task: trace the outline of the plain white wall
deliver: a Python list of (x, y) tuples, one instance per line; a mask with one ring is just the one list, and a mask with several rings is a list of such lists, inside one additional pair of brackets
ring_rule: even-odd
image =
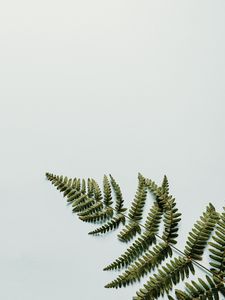
[(176, 197), (178, 206), (183, 215), (178, 246), (182, 249), (188, 232), (210, 200), (220, 212), (224, 204), (225, 148), (225, 123), (224, 119), (225, 69), (225, 1), (132, 1), (88, 1), (2, 1), (0, 8), (0, 60), (1, 186), (0, 217), (1, 244), (0, 251), (0, 279), (1, 283), (0, 298), (5, 300), (120, 299), (131, 299), (140, 284), (121, 290), (107, 290), (102, 287), (116, 275), (100, 271), (104, 266), (121, 253), (125, 246), (116, 241), (116, 233), (103, 238), (92, 238), (86, 234), (92, 226), (79, 222), (66, 206), (62, 197), (45, 179), (45, 171), (76, 177), (93, 177), (100, 181), (105, 173), (112, 173), (120, 184), (128, 207), (136, 190), (138, 171), (160, 183), (164, 174), (168, 175), (172, 194)]

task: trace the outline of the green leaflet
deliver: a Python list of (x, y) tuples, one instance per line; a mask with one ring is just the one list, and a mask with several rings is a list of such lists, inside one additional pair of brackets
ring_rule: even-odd
[(107, 223), (103, 225), (95, 230), (88, 233), (89, 234), (91, 235), (102, 234), (114, 229), (118, 228), (121, 223), (125, 224), (125, 219), (124, 215), (120, 214), (118, 214), (114, 217)]
[(146, 220), (145, 225), (144, 225), (146, 229), (124, 253), (112, 263), (108, 266), (103, 269), (106, 270), (110, 270), (120, 268), (128, 265), (145, 251), (148, 249), (151, 244), (156, 242), (155, 234), (158, 232), (159, 226), (161, 219), (162, 215), (162, 211), (157, 202), (155, 202), (152, 207), (151, 207)]
[(210, 299), (219, 300), (220, 298), (220, 294), (221, 292), (225, 298), (225, 290), (224, 285), (220, 282), (215, 283), (210, 277), (206, 275), (206, 280), (203, 281), (201, 278), (198, 278), (198, 282), (192, 280), (191, 283), (185, 283), (186, 289), (185, 291), (177, 290), (176, 291), (176, 296), (178, 300), (186, 300), (199, 299), (201, 300), (206, 299)]
[(225, 278), (225, 207), (223, 208), (224, 212), (220, 215), (220, 218), (216, 227), (215, 233), (213, 237), (212, 238), (213, 242), (209, 242), (210, 247), (209, 250), (211, 254), (209, 255), (212, 261), (210, 263), (212, 272), (223, 279)]
[(129, 222), (122, 230), (118, 235), (118, 239), (123, 242), (127, 242), (131, 240), (137, 233), (141, 233), (141, 228), (139, 224), (142, 218), (143, 209), (144, 207), (147, 195), (147, 191), (144, 179), (139, 177), (138, 188), (134, 199), (131, 205), (131, 207), (128, 213)]
[[(119, 227), (121, 223), (125, 225), (118, 235), (119, 240), (127, 242), (137, 235), (136, 240), (113, 262), (103, 270), (125, 269), (116, 279), (106, 285), (107, 288), (113, 288), (124, 287), (137, 281), (150, 272), (155, 272), (137, 293), (132, 300), (156, 299), (166, 294), (169, 300), (176, 300), (168, 294), (175, 285), (189, 276), (190, 271), (194, 275), (194, 262), (202, 259), (206, 244), (210, 244), (210, 263), (212, 276), (207, 276), (204, 280), (200, 278), (185, 283), (186, 291), (176, 290), (176, 299), (220, 299), (221, 294), (225, 300), (224, 278), (225, 272), (225, 211), (219, 216), (212, 204), (208, 205), (205, 212), (195, 224), (188, 236), (184, 251), (184, 256), (174, 258), (162, 265), (163, 261), (169, 256), (173, 255), (173, 246), (176, 242), (181, 214), (176, 207), (175, 199), (169, 193), (169, 184), (166, 175), (160, 185), (138, 173), (138, 187), (127, 217), (123, 214), (126, 210), (120, 186), (111, 175), (103, 177), (102, 190), (94, 179), (72, 178), (46, 173), (47, 178), (63, 195), (66, 199), (67, 203), (71, 205), (73, 213), (77, 214), (80, 219), (86, 222), (101, 223), (99, 227), (88, 233), (92, 235), (104, 234)], [(141, 224), (145, 204), (148, 190), (154, 196), (154, 202), (150, 209), (143, 226)], [(162, 216), (164, 227), (161, 243), (157, 242), (157, 235)], [(216, 225), (216, 229), (212, 237), (212, 241), (208, 243), (210, 237)], [(140, 231), (144, 226), (144, 232)]]
[(168, 244), (163, 242), (155, 246), (152, 250), (148, 250), (144, 255), (137, 260), (127, 269), (125, 271), (122, 275), (120, 275), (114, 280), (110, 283), (105, 286), (107, 288), (113, 288), (124, 287), (138, 280), (152, 270), (154, 270), (156, 266), (158, 266), (164, 259), (168, 257), (168, 255), (172, 256), (172, 251), (169, 245)]
[[(213, 230), (218, 219), (218, 214), (212, 204), (209, 204), (206, 209), (206, 210), (200, 218), (201, 221), (197, 221), (192, 230), (189, 234), (187, 243), (185, 247), (184, 253), (186, 254), (186, 257), (181, 257), (175, 258), (168, 263), (160, 269), (159, 269), (157, 274), (154, 274), (144, 286), (144, 288), (140, 289), (137, 293), (137, 297), (134, 297), (135, 300), (152, 299), (156, 299), (163, 295), (171, 290), (173, 286), (180, 282), (180, 279), (184, 280), (184, 278), (189, 276), (189, 269), (194, 275), (194, 268), (192, 263), (192, 259), (200, 260), (202, 256), (204, 250), (206, 246), (211, 233)], [(167, 217), (165, 221), (167, 224)], [(174, 213), (176, 214), (176, 210)]]

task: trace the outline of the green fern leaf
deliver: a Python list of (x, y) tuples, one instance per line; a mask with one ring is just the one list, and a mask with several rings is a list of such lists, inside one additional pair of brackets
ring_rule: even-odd
[(133, 244), (129, 247), (127, 251), (118, 258), (112, 263), (103, 270), (110, 270), (120, 268), (128, 265), (145, 251), (149, 248), (150, 245), (156, 241), (155, 235), (158, 231), (159, 230), (159, 226), (162, 215), (162, 211), (160, 207), (158, 205), (156, 201), (151, 208), (149, 212), (144, 226), (146, 229), (141, 235), (141, 236), (137, 238)]
[(103, 210), (103, 203), (99, 201), (99, 202), (94, 203), (93, 205), (79, 213), (78, 212), (78, 216), (84, 216), (91, 215), (98, 212)]
[(123, 242), (127, 242), (131, 240), (137, 233), (141, 233), (141, 228), (139, 224), (142, 218), (143, 208), (144, 207), (147, 195), (147, 192), (145, 184), (143, 180), (139, 179), (138, 189), (136, 193), (135, 197), (131, 205), (131, 207), (128, 214), (129, 220), (129, 222), (122, 230), (118, 235), (119, 240)]
[(214, 242), (209, 242), (208, 244), (213, 247), (208, 249), (209, 250), (211, 254), (209, 255), (213, 262), (210, 262), (211, 267), (212, 265), (211, 271), (219, 277), (224, 278), (225, 276), (225, 208), (224, 206), (224, 211), (221, 215), (216, 227), (215, 233), (212, 237), (212, 238)]
[(194, 227), (190, 233), (189, 232), (188, 240), (185, 247), (184, 252), (186, 256), (196, 260), (200, 260), (202, 259), (202, 255), (207, 244), (207, 242), (215, 226), (215, 225), (218, 220), (218, 214), (215, 210), (214, 206), (210, 203), (207, 207), (206, 210), (200, 218), (194, 225)]
[(167, 243), (159, 243), (161, 244), (155, 246), (152, 250), (147, 251), (144, 255), (133, 263), (123, 274), (118, 276), (117, 279), (114, 280), (110, 283), (105, 286), (107, 288), (113, 288), (124, 287), (134, 282), (139, 281), (140, 281), (141, 276), (142, 277), (152, 270), (161, 263), (164, 259), (168, 257), (168, 255), (172, 256), (172, 251), (170, 247)]
[(118, 214), (109, 221), (105, 224), (93, 231), (89, 232), (90, 236), (91, 235), (103, 234), (111, 230), (118, 228), (121, 223), (125, 224), (125, 216), (121, 214)]
[(96, 212), (92, 214), (87, 215), (79, 216), (79, 219), (86, 222), (90, 222), (94, 223), (99, 222), (103, 222), (113, 217), (113, 209), (109, 207), (102, 210), (103, 211)]
[(191, 283), (185, 283), (186, 287), (186, 291), (177, 290), (175, 291), (177, 299), (179, 300), (183, 300), (204, 299), (213, 299), (218, 300), (220, 299), (219, 292), (223, 292), (224, 285), (220, 282), (219, 284), (214, 283), (210, 277), (206, 275), (206, 280), (204, 281), (200, 278), (198, 278), (198, 282), (192, 280)]
[(121, 190), (119, 185), (112, 176), (113, 175), (109, 175), (111, 180), (111, 184), (115, 195), (116, 200), (115, 203), (115, 209), (117, 213), (121, 213), (126, 211), (127, 209), (123, 207), (124, 203), (124, 202)]
[(104, 205), (108, 207), (109, 206), (111, 206), (113, 202), (112, 200), (111, 189), (109, 181), (106, 175), (104, 175), (103, 182), (104, 199)]
[(137, 292), (137, 296), (133, 298), (134, 300), (155, 299), (159, 298), (160, 296), (164, 296), (164, 294), (169, 292), (172, 289), (173, 285), (179, 283), (181, 279), (184, 280), (185, 276), (188, 278), (190, 270), (193, 274), (194, 272), (193, 266), (191, 260), (185, 257), (179, 257), (172, 260), (160, 269), (158, 270), (158, 274), (154, 274), (144, 286), (144, 288), (142, 288)]

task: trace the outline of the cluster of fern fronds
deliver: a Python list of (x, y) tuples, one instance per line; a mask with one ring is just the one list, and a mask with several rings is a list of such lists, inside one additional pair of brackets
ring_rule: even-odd
[[(167, 294), (169, 299), (175, 299), (169, 295), (175, 285), (189, 277), (190, 273), (195, 274), (196, 262), (201, 260), (206, 246), (210, 244), (210, 272), (204, 279), (200, 278), (185, 283), (186, 287), (185, 291), (175, 290), (175, 296), (178, 300), (201, 299), (219, 299), (220, 295), (225, 297), (225, 211), (219, 214), (210, 202), (206, 208), (199, 220), (195, 223), (187, 238), (187, 242), (180, 256), (173, 258), (173, 245), (177, 243), (178, 232), (181, 219), (181, 214), (176, 207), (175, 198), (169, 194), (169, 184), (166, 175), (160, 185), (138, 173), (138, 185), (136, 193), (127, 215), (120, 186), (113, 177), (104, 175), (102, 190), (94, 179), (69, 178), (46, 173), (47, 178), (67, 198), (67, 202), (72, 205), (72, 211), (77, 214), (80, 220), (100, 225), (93, 231), (88, 233), (92, 235), (99, 235), (117, 229), (120, 225), (124, 226), (117, 236), (119, 240), (126, 243), (134, 240), (125, 252), (103, 269), (106, 270), (125, 269), (119, 276), (105, 286), (107, 288), (115, 288), (124, 287), (140, 279), (154, 270), (154, 273), (132, 299), (137, 300), (156, 299)], [(152, 195), (154, 200), (149, 210), (144, 224), (141, 223), (148, 193)], [(163, 224), (163, 233), (159, 241), (158, 232), (161, 221)], [(170, 261), (164, 265), (162, 261), (171, 256)], [(212, 241), (208, 242), (211, 237)]]

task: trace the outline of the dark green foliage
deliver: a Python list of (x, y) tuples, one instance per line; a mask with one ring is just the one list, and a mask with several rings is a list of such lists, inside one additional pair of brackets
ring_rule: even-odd
[(214, 228), (216, 223), (218, 220), (218, 214), (215, 210), (214, 206), (211, 203), (207, 206), (206, 210), (200, 218), (194, 225), (194, 227), (190, 233), (189, 232), (188, 240), (186, 244), (184, 252), (186, 256), (196, 260), (200, 260), (202, 259), (202, 255), (207, 244), (207, 242)]
[(90, 207), (94, 205), (95, 201), (95, 200), (91, 198), (87, 198), (86, 201), (80, 203), (74, 206), (73, 211), (74, 212), (80, 212), (84, 211)]
[(217, 225), (216, 228), (215, 233), (212, 237), (213, 242), (208, 242), (211, 247), (209, 250), (211, 254), (209, 255), (212, 260), (213, 260), (210, 264), (212, 268), (211, 267), (211, 271), (219, 277), (224, 278), (225, 276), (225, 208), (224, 206), (224, 211), (221, 215)]
[(119, 227), (120, 223), (125, 223), (125, 216), (121, 214), (118, 214), (109, 221), (105, 224), (93, 231), (89, 232), (90, 236), (91, 234), (93, 235), (105, 233), (111, 230), (115, 229)]
[(154, 277), (151, 277), (149, 281), (144, 286), (137, 294), (136, 300), (147, 299), (156, 299), (165, 293), (167, 293), (172, 289), (173, 285), (179, 283), (180, 279), (184, 280), (185, 276), (188, 277), (189, 273), (189, 268), (194, 275), (194, 268), (192, 263), (192, 259), (200, 260), (202, 256), (204, 250), (206, 246), (211, 233), (213, 230), (218, 219), (218, 214), (210, 203), (206, 210), (200, 218), (201, 221), (197, 221), (192, 230), (189, 234), (187, 244), (184, 251), (187, 257), (181, 257), (175, 258), (168, 263), (161, 269), (158, 270), (158, 274), (154, 274)]
[(156, 242), (155, 234), (151, 232), (147, 231), (145, 231), (139, 236), (125, 252), (124, 254), (123, 254), (112, 263), (106, 267), (105, 266), (104, 270), (108, 270), (119, 269), (122, 267), (126, 267), (127, 266), (134, 260), (141, 255), (144, 251), (148, 249), (151, 244)]
[(169, 197), (164, 206), (164, 231), (162, 237), (162, 239), (166, 242), (171, 244), (175, 244), (177, 243), (176, 239), (178, 236), (178, 225), (181, 219), (181, 217), (180, 219), (181, 213), (179, 213), (177, 208), (174, 206), (176, 206), (175, 199)]
[(141, 233), (141, 228), (139, 224), (142, 218), (143, 210), (145, 203), (147, 195), (147, 192), (145, 183), (144, 179), (139, 177), (139, 179), (138, 188), (134, 199), (131, 205), (131, 207), (128, 213), (129, 222), (122, 230), (118, 235), (119, 240), (123, 242), (127, 242), (131, 240), (137, 233)]
[(181, 279), (184, 280), (184, 278), (189, 276), (190, 270), (194, 275), (194, 269), (191, 261), (185, 257), (178, 257), (170, 261), (170, 263), (166, 263), (166, 266), (162, 266), (162, 268), (158, 270), (158, 274), (154, 274), (146, 284), (144, 284), (144, 288), (141, 289), (137, 292), (137, 296), (132, 299), (136, 300), (151, 299), (156, 299), (168, 292), (172, 289), (173, 285), (179, 283)]
[(110, 175), (111, 183), (116, 199), (115, 207), (115, 211), (118, 213), (122, 213), (126, 211), (127, 209), (123, 207), (124, 202), (121, 190), (119, 185), (112, 176), (113, 175)]
[(103, 270), (110, 270), (120, 268), (123, 266), (127, 266), (128, 265), (135, 259), (140, 256), (143, 252), (147, 250), (152, 243), (155, 243), (156, 240), (155, 235), (158, 231), (161, 218), (162, 214), (162, 210), (161, 209), (158, 205), (156, 201), (151, 208), (148, 214), (147, 219), (144, 226), (146, 230), (142, 233), (140, 237), (138, 237), (134, 243), (129, 247), (127, 251), (123, 254), (111, 264)]
[(220, 292), (225, 298), (225, 289), (224, 285), (220, 282), (216, 282), (212, 280), (209, 276), (206, 275), (206, 280), (203, 281), (201, 278), (198, 278), (198, 282), (192, 280), (191, 283), (185, 283), (186, 289), (186, 291), (176, 290), (176, 296), (178, 300), (187, 300), (198, 299), (203, 300), (207, 299), (211, 300), (212, 299), (219, 300), (220, 298)]
[(79, 216), (79, 219), (86, 222), (94, 223), (99, 222), (103, 222), (107, 220), (113, 216), (113, 209), (109, 207), (97, 212), (87, 215), (83, 215)]
[(141, 277), (145, 275), (152, 270), (154, 270), (156, 266), (158, 266), (164, 259), (168, 257), (168, 255), (172, 256), (172, 250), (168, 244), (166, 243), (161, 243), (157, 245), (153, 248), (154, 249), (148, 251), (140, 258), (133, 263), (123, 274), (118, 276), (118, 278), (114, 280), (110, 283), (105, 286), (107, 288), (116, 288), (128, 285), (138, 280), (139, 281)]
[[(126, 225), (118, 235), (120, 241), (130, 241), (134, 236), (138, 235), (135, 241), (128, 247), (126, 251), (103, 270), (110, 270), (126, 268), (116, 279), (106, 285), (107, 288), (113, 288), (124, 287), (137, 281), (150, 272), (157, 270), (137, 293), (133, 300), (156, 299), (166, 294), (169, 300), (176, 300), (168, 294), (176, 284), (188, 277), (190, 272), (194, 274), (194, 262), (201, 259), (209, 238), (216, 224), (216, 230), (212, 237), (212, 242), (209, 242), (210, 248), (211, 268), (212, 276), (205, 279), (193, 280), (189, 283), (185, 283), (186, 291), (176, 290), (176, 299), (180, 300), (199, 299), (220, 299), (221, 294), (225, 300), (224, 278), (225, 274), (225, 211), (219, 216), (212, 204), (208, 205), (205, 212), (195, 224), (188, 237), (183, 255), (162, 264), (165, 259), (173, 255), (173, 249), (178, 235), (179, 223), (181, 219), (181, 215), (176, 206), (175, 198), (169, 195), (169, 187), (168, 178), (164, 176), (161, 186), (138, 173), (138, 188), (127, 217), (123, 214), (127, 209), (123, 207), (124, 202), (120, 187), (113, 177), (109, 175), (110, 181), (105, 174), (103, 180), (103, 194), (97, 182), (93, 179), (70, 178), (46, 173), (47, 178), (63, 195), (72, 207), (72, 211), (77, 214), (82, 221), (100, 224), (102, 225), (88, 234), (93, 235), (101, 235), (118, 228), (121, 223)], [(143, 211), (147, 196), (147, 189), (153, 196), (154, 202), (148, 213), (145, 223), (141, 225)], [(158, 232), (162, 216), (164, 226), (161, 243), (157, 242)], [(116, 199), (113, 209), (113, 195)], [(128, 218), (128, 224), (125, 223)]]
[(93, 205), (79, 213), (78, 212), (78, 216), (84, 216), (91, 215), (102, 210), (103, 208), (103, 203), (101, 202), (97, 202), (93, 204)]
[(112, 199), (111, 190), (110, 184), (106, 175), (104, 175), (103, 182), (104, 198), (104, 205), (107, 206), (111, 206), (113, 203)]

